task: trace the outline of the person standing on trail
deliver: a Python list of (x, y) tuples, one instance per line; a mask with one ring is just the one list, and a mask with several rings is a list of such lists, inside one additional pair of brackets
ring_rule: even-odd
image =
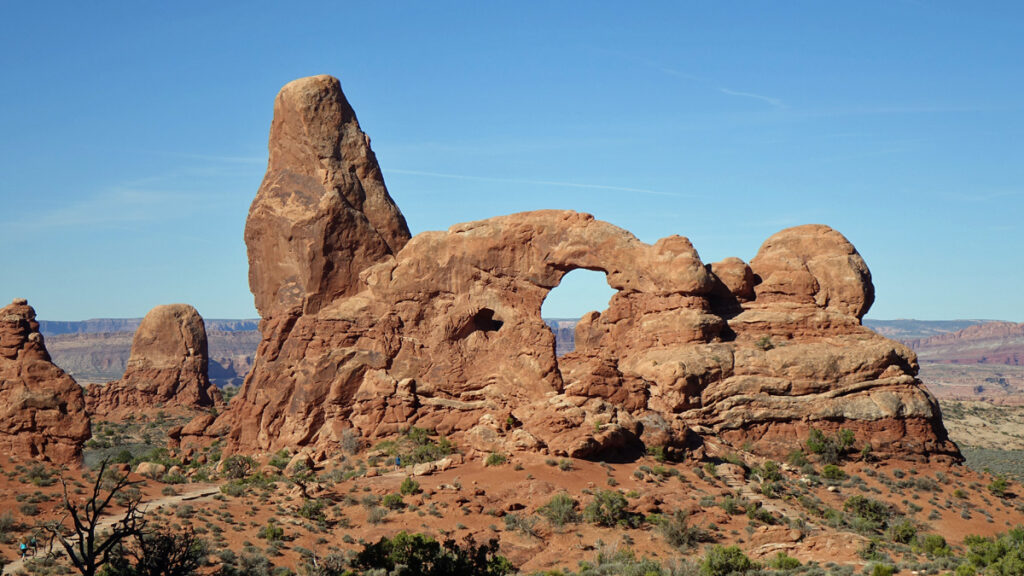
[(33, 535), (30, 540), (30, 544), (32, 548), (32, 553), (33, 557), (37, 556), (38, 552), (38, 547), (37, 540), (35, 535)]
[(20, 555), (21, 559), (25, 559), (26, 558), (27, 546), (24, 540), (23, 539), (20, 543)]

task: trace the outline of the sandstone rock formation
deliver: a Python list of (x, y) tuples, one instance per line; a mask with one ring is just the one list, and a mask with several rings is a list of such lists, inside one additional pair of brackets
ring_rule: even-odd
[[(271, 163), (246, 225), (251, 287), (264, 320), (263, 339), (250, 376), (228, 412), (181, 435), (184, 442), (225, 434), (235, 450), (274, 450), (288, 446), (334, 447), (346, 428), (368, 437), (387, 436), (413, 424), (453, 435), (463, 445), (480, 451), (525, 449), (581, 457), (626, 453), (656, 444), (673, 456), (725, 442), (777, 457), (801, 445), (812, 427), (828, 431), (848, 428), (878, 453), (914, 457), (959, 457), (942, 426), (937, 404), (917, 379), (914, 352), (861, 326), (861, 319), (874, 300), (870, 272), (855, 248), (839, 233), (821, 224), (791, 228), (769, 238), (749, 265), (734, 257), (706, 267), (687, 238), (672, 235), (649, 246), (620, 228), (574, 211), (536, 211), (456, 225), (445, 232), (425, 232), (404, 243), (404, 220), (390, 201), (362, 135), (334, 79), (315, 77), (292, 82), (278, 96), (271, 136)], [(604, 272), (615, 293), (606, 311), (587, 313), (575, 327), (576, 351), (556, 359), (554, 337), (539, 315), (545, 297), (567, 272), (579, 268)], [(363, 167), (379, 188), (377, 205), (345, 193), (365, 187), (361, 178), (342, 179), (325, 164)], [(338, 141), (364, 144), (345, 148)]]
[(208, 378), (208, 345), (204, 322), (196, 310), (187, 304), (172, 304), (154, 307), (143, 319), (134, 336), (130, 355), (124, 375), (121, 379), (104, 385), (93, 385), (88, 388), (86, 396), (89, 414), (104, 416), (127, 410), (162, 408), (177, 406), (188, 408), (204, 408), (213, 406), (220, 401), (220, 393)]
[(77, 465), (80, 461), (83, 444), (91, 435), (81, 387), (67, 374), (51, 362), (35, 319), (35, 310), (23, 299), (15, 299), (13, 303), (0, 309), (0, 453), (21, 458), (38, 458), (56, 463)]

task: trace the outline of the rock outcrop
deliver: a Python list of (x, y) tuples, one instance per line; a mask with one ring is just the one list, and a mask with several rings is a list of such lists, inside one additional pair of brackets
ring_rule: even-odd
[[(536, 211), (456, 225), (445, 232), (425, 232), (405, 242), (404, 220), (383, 188), (376, 163), (335, 80), (319, 76), (292, 82), (278, 96), (271, 136), (271, 163), (246, 225), (251, 287), (263, 319), (263, 339), (252, 371), (229, 411), (182, 436), (183, 441), (203, 441), (202, 435), (227, 435), (234, 450), (274, 450), (287, 446), (334, 447), (348, 427), (369, 438), (387, 436), (413, 424), (456, 436), (461, 444), (480, 451), (525, 449), (581, 457), (662, 446), (669, 455), (682, 455), (712, 439), (777, 457), (801, 445), (811, 428), (854, 431), (859, 443), (871, 443), (876, 453), (913, 457), (959, 457), (942, 426), (938, 405), (916, 378), (917, 364), (913, 351), (862, 326), (861, 320), (874, 298), (868, 266), (840, 233), (820, 224), (787, 229), (770, 238), (749, 264), (735, 258), (705, 266), (687, 238), (672, 235), (649, 246), (618, 227), (572, 211)], [(575, 327), (575, 351), (557, 359), (554, 337), (540, 316), (541, 303), (567, 272), (580, 268), (604, 272), (615, 293), (606, 311), (586, 314)], [(364, 173), (371, 174), (379, 202), (360, 201)]]
[(50, 361), (33, 309), (24, 299), (15, 299), (13, 303), (0, 309), (0, 453), (18, 458), (38, 458), (58, 464), (76, 465), (80, 463), (83, 443), (90, 438), (90, 425), (86, 414), (82, 388), (69, 376)]
[(208, 341), (203, 320), (194, 308), (184, 303), (156, 306), (145, 316), (135, 333), (124, 376), (119, 380), (102, 385), (93, 385), (88, 387), (86, 396), (89, 414), (107, 416), (128, 410), (163, 408), (175, 406), (193, 409), (208, 408), (220, 402), (220, 393), (208, 378)]

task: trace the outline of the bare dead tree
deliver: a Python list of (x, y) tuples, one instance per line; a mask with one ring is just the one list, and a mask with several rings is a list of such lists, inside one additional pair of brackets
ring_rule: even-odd
[[(73, 501), (69, 496), (65, 477), (61, 477), (63, 492), (63, 503), (66, 513), (60, 520), (44, 524), (43, 529), (50, 534), (51, 547), (55, 539), (68, 554), (73, 566), (84, 576), (95, 576), (99, 568), (110, 561), (112, 553), (116, 554), (119, 544), (127, 538), (141, 534), (143, 516), (139, 508), (142, 496), (129, 496), (123, 516), (109, 525), (109, 529), (101, 525), (101, 519), (117, 495), (141, 482), (129, 480), (127, 475), (117, 475), (107, 487), (103, 486), (109, 460), (103, 460), (88, 498), (83, 505)], [(63, 526), (70, 517), (72, 525), (70, 532)]]

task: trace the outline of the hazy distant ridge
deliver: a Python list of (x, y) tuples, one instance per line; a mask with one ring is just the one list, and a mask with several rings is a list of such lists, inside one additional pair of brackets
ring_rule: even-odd
[[(138, 327), (142, 318), (101, 318), (81, 321), (57, 321), (39, 320), (40, 330), (45, 337), (53, 335), (106, 333), (119, 332), (134, 332)], [(257, 330), (259, 319), (204, 319), (207, 331), (219, 330), (228, 332)]]

